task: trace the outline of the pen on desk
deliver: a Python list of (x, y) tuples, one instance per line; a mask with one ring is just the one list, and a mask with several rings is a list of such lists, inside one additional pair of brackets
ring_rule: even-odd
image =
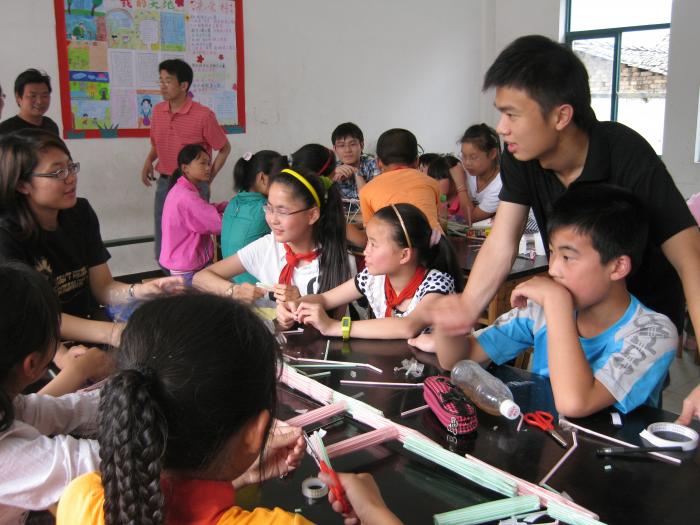
[(604, 447), (596, 450), (596, 454), (600, 456), (621, 456), (639, 453), (658, 452), (679, 451), (683, 451), (681, 446), (664, 447), (656, 446), (650, 446), (648, 447), (639, 447), (635, 448), (625, 447)]

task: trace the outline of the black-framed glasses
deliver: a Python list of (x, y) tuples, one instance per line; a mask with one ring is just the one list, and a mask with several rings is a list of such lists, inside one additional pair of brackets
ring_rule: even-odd
[(266, 215), (276, 215), (279, 217), (286, 217), (303, 212), (303, 211), (307, 211), (313, 208), (313, 206), (309, 207), (299, 210), (293, 211), (289, 211), (285, 209), (276, 209), (268, 204), (265, 204), (261, 207)]
[(77, 175), (80, 170), (80, 163), (78, 162), (75, 163), (71, 162), (64, 168), (60, 168), (52, 172), (46, 173), (32, 173), (31, 176), (39, 177), (54, 178), (60, 180), (64, 180), (70, 175)]

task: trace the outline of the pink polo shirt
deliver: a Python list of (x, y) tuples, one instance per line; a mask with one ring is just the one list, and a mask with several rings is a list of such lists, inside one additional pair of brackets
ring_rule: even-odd
[(162, 217), (162, 237), (159, 261), (162, 266), (168, 269), (183, 272), (199, 270), (212, 260), (214, 252), (214, 244), (210, 235), (221, 233), (222, 221), (222, 216), (228, 202), (226, 201), (216, 204), (210, 204), (201, 198), (196, 187), (182, 175), (168, 193), (164, 205)]
[(161, 174), (170, 175), (178, 168), (177, 161), (177, 156), (183, 147), (189, 144), (201, 144), (207, 151), (211, 158), (212, 149), (219, 150), (223, 148), (227, 142), (227, 138), (223, 130), (220, 126), (213, 111), (189, 98), (175, 113), (171, 112), (168, 100), (160, 102), (153, 108), (150, 131), (151, 143), (155, 146), (158, 157), (156, 169)]

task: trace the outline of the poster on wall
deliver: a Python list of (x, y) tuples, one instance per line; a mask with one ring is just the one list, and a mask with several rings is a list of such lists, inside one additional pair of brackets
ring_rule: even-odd
[(177, 57), (186, 61), (193, 67), (194, 79), (189, 91), (193, 99), (213, 110), (226, 133), (243, 133), (245, 129), (242, 0), (54, 0), (63, 128), (64, 138), (148, 137), (153, 106), (161, 101), (158, 65), (163, 60)]

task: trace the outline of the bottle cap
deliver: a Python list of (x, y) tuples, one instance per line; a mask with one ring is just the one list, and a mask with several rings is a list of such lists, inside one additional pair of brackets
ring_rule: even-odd
[(509, 419), (515, 419), (520, 416), (520, 409), (518, 405), (512, 400), (506, 398), (501, 404), (499, 408), (500, 413), (505, 417)]

